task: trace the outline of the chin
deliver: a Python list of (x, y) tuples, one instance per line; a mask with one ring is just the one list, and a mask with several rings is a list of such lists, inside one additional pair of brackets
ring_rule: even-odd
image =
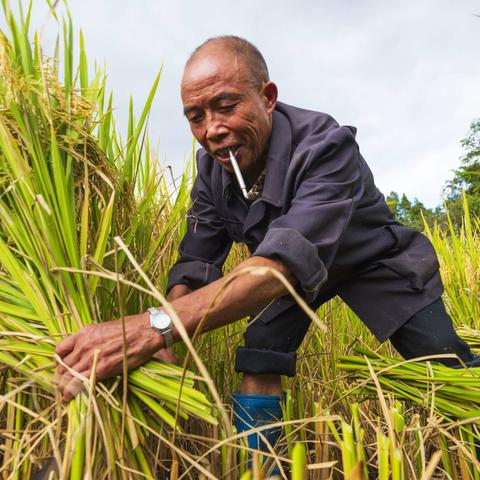
[(233, 166), (230, 164), (225, 164), (221, 162), (217, 162), (220, 164), (221, 168), (225, 170), (230, 173), (234, 173)]

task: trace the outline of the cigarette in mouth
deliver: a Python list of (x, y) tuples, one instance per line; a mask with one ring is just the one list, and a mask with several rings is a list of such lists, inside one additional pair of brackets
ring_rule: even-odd
[(230, 149), (229, 151), (230, 161), (231, 161), (235, 175), (237, 179), (238, 183), (243, 194), (244, 198), (248, 200), (249, 198), (246, 186), (237, 161), (232, 151)]

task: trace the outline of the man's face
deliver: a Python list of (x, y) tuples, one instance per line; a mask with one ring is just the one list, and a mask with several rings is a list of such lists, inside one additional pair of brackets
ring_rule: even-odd
[(276, 103), (277, 93), (276, 87), (271, 81), (260, 87), (255, 87), (249, 79), (247, 66), (236, 55), (220, 45), (213, 44), (205, 47), (195, 56), (187, 66), (184, 73), (181, 90), (184, 112), (194, 136), (204, 149), (229, 172), (234, 171), (228, 156), (230, 148), (234, 154), (244, 176), (251, 184), (263, 169), (265, 161), (264, 156), (271, 130), (271, 117)]

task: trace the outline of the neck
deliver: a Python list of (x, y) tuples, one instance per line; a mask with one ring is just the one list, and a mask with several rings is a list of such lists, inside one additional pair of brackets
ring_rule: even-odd
[(256, 161), (250, 172), (245, 172), (244, 179), (247, 185), (247, 188), (250, 189), (256, 181), (265, 168), (267, 156), (268, 147), (261, 156), (258, 161)]

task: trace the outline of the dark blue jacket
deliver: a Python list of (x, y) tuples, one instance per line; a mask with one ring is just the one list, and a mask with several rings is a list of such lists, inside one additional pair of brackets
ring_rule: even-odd
[[(435, 251), (425, 236), (396, 222), (382, 195), (375, 185), (371, 171), (360, 153), (355, 138), (356, 128), (341, 126), (329, 115), (293, 107), (279, 102), (274, 112), (266, 166), (266, 176), (262, 196), (250, 205), (245, 202), (234, 178), (202, 149), (197, 152), (198, 173), (192, 191), (192, 207), (188, 217), (188, 230), (180, 246), (180, 258), (170, 271), (168, 289), (177, 284), (184, 284), (196, 289), (221, 277), (223, 264), (233, 241), (246, 243), (252, 255), (281, 259), (298, 280), (298, 288), (309, 303), (338, 294), (351, 306), (379, 339), (383, 340), (415, 313), (440, 296), (442, 288)], [(287, 296), (276, 300), (262, 315), (263, 321), (269, 321), (293, 304), (291, 297)], [(390, 283), (398, 277), (399, 284), (392, 288), (379, 286), (378, 277), (372, 285), (369, 272), (380, 269), (389, 269)], [(354, 280), (361, 286), (342, 295), (343, 287)], [(364, 302), (378, 302), (377, 308), (367, 308)], [(408, 290), (406, 297), (397, 293), (401, 289)]]

